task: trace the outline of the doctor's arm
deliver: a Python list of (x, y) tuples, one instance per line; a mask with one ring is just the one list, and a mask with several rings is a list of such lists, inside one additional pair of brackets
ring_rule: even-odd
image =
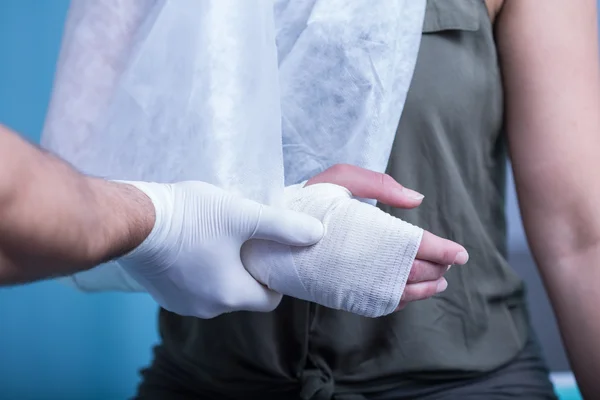
[(580, 0), (568, 2), (561, 0), (546, 0), (542, 6), (539, 2), (525, 0), (507, 0), (497, 23), (497, 36), (506, 89), (506, 124), (518, 195), (527, 236), (557, 317), (563, 340), (582, 393), (592, 399), (600, 392), (600, 380), (596, 377), (600, 367), (600, 315), (597, 310), (600, 299), (600, 86), (596, 0)]
[[(99, 173), (88, 162), (86, 150), (98, 135), (102, 135), (101, 130), (94, 129), (99, 119), (110, 105), (112, 95), (118, 79), (125, 67), (123, 62), (132, 51), (133, 39), (153, 2), (139, 2), (127, 0), (98, 0), (93, 2), (83, 1), (75, 1), (71, 2), (65, 26), (51, 99), (41, 140), (42, 146), (78, 168), (92, 174)], [(108, 262), (94, 268), (64, 277), (60, 281), (84, 291), (145, 291), (142, 287), (126, 273), (117, 262)]]
[(154, 224), (154, 208), (149, 198), (133, 186), (87, 177), (77, 172), (61, 160), (36, 148), (5, 127), (0, 125), (0, 159), (2, 163), (0, 170), (0, 285), (23, 283), (86, 270), (102, 262), (124, 254), (136, 247), (148, 236)]

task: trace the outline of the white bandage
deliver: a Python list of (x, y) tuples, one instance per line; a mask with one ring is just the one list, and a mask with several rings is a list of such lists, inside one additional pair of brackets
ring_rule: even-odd
[[(377, 317), (392, 313), (398, 306), (421, 241), (423, 230), (388, 214), (373, 206), (354, 199), (348, 189), (332, 184), (318, 184), (310, 186), (296, 185), (286, 189), (286, 205), (289, 209), (306, 213), (322, 221), (326, 229), (325, 237), (318, 243), (310, 247), (291, 247), (268, 241), (251, 240), (242, 247), (242, 261), (253, 277), (273, 290), (286, 295), (320, 304), (327, 307), (347, 311), (364, 316)], [(295, 265), (293, 269), (282, 266)]]

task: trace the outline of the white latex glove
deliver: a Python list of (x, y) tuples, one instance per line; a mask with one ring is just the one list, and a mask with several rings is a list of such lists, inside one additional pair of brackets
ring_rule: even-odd
[(323, 226), (318, 220), (301, 213), (271, 207), (234, 195), (212, 185), (201, 182), (183, 182), (175, 184), (164, 184), (140, 182), (123, 182), (133, 185), (145, 193), (152, 201), (156, 210), (155, 226), (146, 240), (136, 249), (117, 262), (165, 309), (184, 316), (211, 318), (224, 313), (241, 310), (268, 312), (276, 308), (281, 299), (282, 295), (268, 289), (255, 280), (246, 270), (240, 261), (240, 250), (243, 243), (252, 238), (274, 241), (293, 246), (313, 245), (323, 237)]

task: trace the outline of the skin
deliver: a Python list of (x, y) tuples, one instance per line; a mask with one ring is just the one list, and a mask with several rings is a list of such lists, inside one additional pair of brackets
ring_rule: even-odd
[(90, 268), (102, 262), (126, 253), (141, 243), (150, 232), (154, 223), (154, 208), (150, 200), (141, 192), (129, 185), (118, 184), (81, 175), (61, 160), (36, 148), (5, 127), (0, 125), (0, 157), (2, 164), (0, 171), (0, 285), (23, 283), (72, 273)]
[(587, 398), (594, 398), (600, 391), (600, 381), (596, 378), (600, 367), (600, 319), (596, 308), (600, 298), (600, 181), (597, 174), (600, 169), (600, 66), (598, 60), (597, 4), (595, 0), (547, 0), (542, 3), (531, 0), (506, 0), (496, 16), (496, 33), (506, 92), (506, 126), (519, 201), (528, 240), (555, 311), (565, 345), (582, 394)]

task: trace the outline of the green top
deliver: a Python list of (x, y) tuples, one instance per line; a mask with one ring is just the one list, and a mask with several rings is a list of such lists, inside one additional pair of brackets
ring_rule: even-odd
[(217, 398), (291, 398), (301, 390), (303, 399), (330, 399), (333, 393), (357, 394), (399, 387), (410, 378), (432, 379), (466, 377), (493, 369), (515, 357), (526, 341), (529, 326), (522, 282), (509, 267), (506, 257), (506, 228), (504, 210), (506, 157), (503, 130), (503, 92), (492, 27), (484, 0), (428, 0), (424, 33), (415, 73), (392, 153), (388, 173), (401, 183), (424, 194), (425, 201), (418, 209), (407, 211), (381, 206), (384, 210), (437, 234), (463, 244), (471, 256), (466, 267), (454, 267), (446, 274), (449, 284), (448, 291), (429, 300), (412, 303), (401, 312), (378, 319), (370, 319), (288, 298), (272, 313), (239, 312), (208, 320), (181, 317), (162, 310), (160, 316), (160, 328), (164, 343), (162, 351), (181, 368), (194, 386), (218, 394)]

